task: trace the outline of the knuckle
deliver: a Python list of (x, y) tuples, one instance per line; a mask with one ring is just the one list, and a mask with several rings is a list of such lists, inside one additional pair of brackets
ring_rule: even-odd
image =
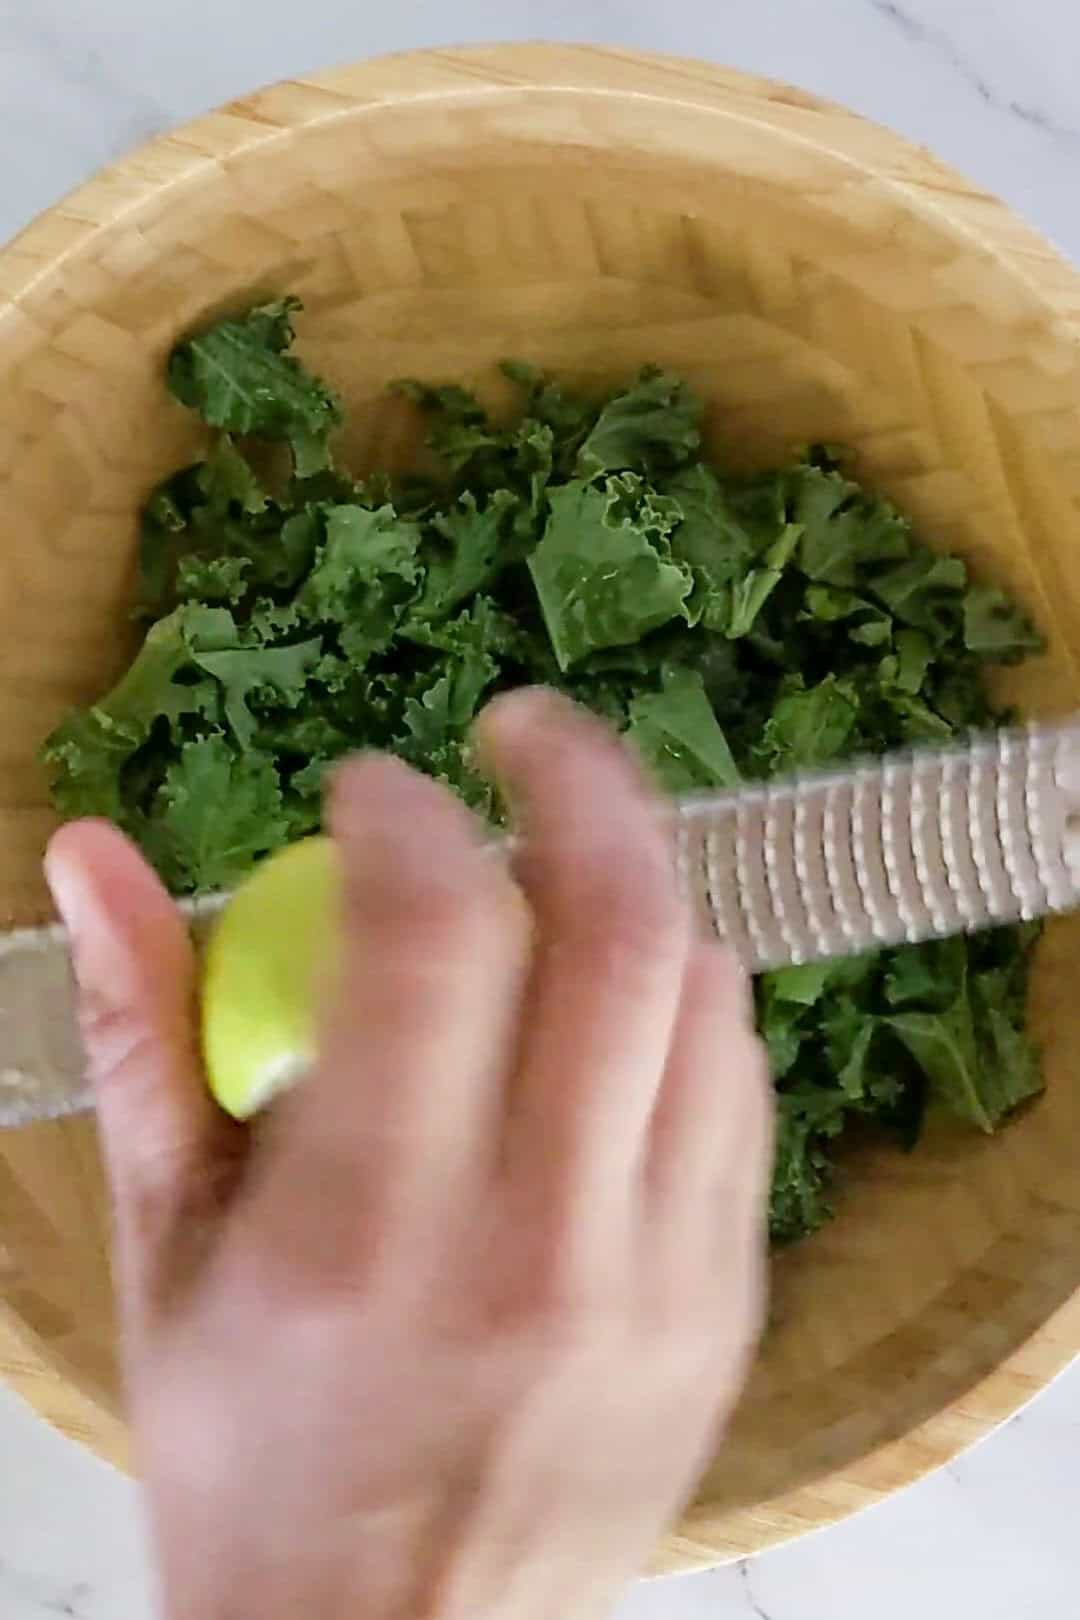
[(554, 885), (561, 913), (578, 916), (577, 927), (597, 949), (608, 952), (615, 961), (644, 958), (656, 961), (684, 954), (688, 933), (688, 919), (676, 887), (674, 873), (668, 861), (657, 851), (646, 851), (638, 857), (614, 844), (573, 856), (565, 862)]
[(668, 848), (659, 831), (650, 829), (648, 837), (624, 842), (615, 836), (584, 852), (582, 863), (587, 884), (596, 895), (614, 905), (670, 916), (678, 910), (675, 870)]
[(519, 1268), (505, 1295), (513, 1314), (528, 1324), (530, 1332), (546, 1343), (576, 1341), (590, 1336), (602, 1324), (610, 1324), (624, 1314), (631, 1292), (625, 1263), (620, 1263), (620, 1245), (605, 1244), (602, 1264), (598, 1259), (597, 1246), (591, 1234), (584, 1237), (580, 1218), (554, 1208), (532, 1246), (528, 1265)]
[(263, 1303), (287, 1308), (353, 1305), (376, 1284), (384, 1262), (387, 1233), (385, 1214), (344, 1153), (328, 1148), (306, 1183), (302, 1198), (296, 1198), (287, 1210), (281, 1207), (280, 1189), (264, 1181), (246, 1207), (241, 1225), (243, 1268), (248, 1284)]
[(525, 1305), (504, 1322), (504, 1327), (512, 1323), (514, 1335), (547, 1356), (563, 1356), (609, 1333), (612, 1325), (624, 1315), (616, 1301), (582, 1285), (579, 1279), (569, 1275), (562, 1268), (553, 1268), (535, 1279), (531, 1296)]
[(397, 911), (384, 913), (375, 924), (369, 915), (357, 942), (375, 977), (380, 1010), (390, 1020), (402, 1014), (411, 1022), (416, 1020), (425, 1006), (440, 1005), (461, 994), (463, 981), (476, 970), (476, 963), (495, 962), (520, 954), (517, 926), (507, 920), (496, 896), (477, 887), (435, 887)]
[(491, 891), (472, 861), (465, 870), (452, 872), (389, 870), (353, 896), (353, 913), (357, 928), (368, 938), (375, 929), (379, 940), (395, 943), (403, 951), (421, 948), (429, 955), (457, 944), (489, 923), (494, 909)]
[(80, 997), (79, 1020), (91, 1078), (97, 1088), (138, 1085), (140, 1079), (152, 1070), (156, 1047), (154, 1034), (140, 1017), (128, 1007), (116, 1004), (97, 994), (84, 992)]
[(589, 951), (595, 976), (611, 988), (623, 1000), (632, 1000), (656, 987), (657, 979), (667, 968), (677, 972), (681, 957), (681, 937), (676, 930), (654, 926), (648, 918), (613, 919), (593, 932), (589, 941)]
[(376, 943), (377, 981), (370, 986), (370, 995), (376, 996), (381, 1020), (395, 1026), (402, 1022), (420, 1033), (425, 1008), (440, 1005), (458, 992), (463, 964), (458, 935), (434, 937), (427, 933), (409, 931), (382, 937)]

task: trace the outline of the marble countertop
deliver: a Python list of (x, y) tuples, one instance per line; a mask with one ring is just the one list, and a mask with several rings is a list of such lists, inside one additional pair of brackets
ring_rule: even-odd
[[(1004, 198), (1074, 258), (1080, 260), (1080, 117), (1075, 90), (1080, 34), (1077, 0), (668, 0), (653, 9), (636, 0), (399, 0), (384, 9), (346, 0), (98, 0), (78, 14), (71, 0), (0, 0), (0, 240), (95, 169), (143, 138), (261, 83), (372, 53), (436, 42), (546, 37), (622, 43), (700, 56), (788, 80), (852, 106), (927, 145)], [(948, 1620), (1046, 1620), (1066, 1613), (1080, 1585), (1080, 1539), (1074, 1526), (1080, 1494), (1080, 1372), (1078, 1367), (980, 1449), (873, 1512), (746, 1564), (669, 1583), (645, 1583), (628, 1596), (619, 1620), (706, 1620)], [(135, 1487), (47, 1429), (6, 1392), (0, 1389), (0, 1620), (154, 1620), (151, 1586)]]

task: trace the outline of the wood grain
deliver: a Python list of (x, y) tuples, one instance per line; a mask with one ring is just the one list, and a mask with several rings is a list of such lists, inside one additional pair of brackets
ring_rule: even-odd
[[(67, 704), (92, 697), (124, 662), (137, 509), (149, 485), (195, 446), (190, 426), (162, 394), (161, 363), (173, 339), (193, 322), (267, 292), (298, 291), (307, 301), (301, 349), (345, 391), (354, 464), (403, 463), (414, 449), (407, 419), (381, 397), (387, 380), (412, 373), (491, 385), (494, 361), (510, 353), (584, 381), (617, 380), (647, 360), (682, 370), (707, 396), (712, 447), (729, 459), (762, 460), (812, 436), (852, 444), (862, 476), (911, 512), (927, 538), (955, 548), (1024, 598), (1051, 636), (1050, 655), (1018, 674), (1013, 690), (1030, 712), (1058, 713), (1080, 701), (1080, 279), (999, 204), (896, 137), (790, 89), (694, 64), (584, 49), (533, 47), (404, 56), (269, 89), (137, 152), (36, 223), (0, 256), (0, 462), (9, 521), (0, 567), (0, 922), (34, 921), (46, 913), (38, 863), (51, 822), (33, 750)], [(1046, 1051), (1049, 1096), (997, 1141), (940, 1133), (910, 1157), (873, 1150), (851, 1160), (838, 1221), (777, 1264), (773, 1330), (733, 1434), (656, 1567), (677, 1570), (751, 1552), (878, 1500), (987, 1432), (1065, 1365), (1080, 1345), (1080, 998), (1074, 988), (1080, 931), (1063, 923), (1045, 940), (1032, 1014)], [(122, 1462), (105, 1206), (91, 1127), (67, 1123), (0, 1141), (0, 1369), (50, 1420)]]

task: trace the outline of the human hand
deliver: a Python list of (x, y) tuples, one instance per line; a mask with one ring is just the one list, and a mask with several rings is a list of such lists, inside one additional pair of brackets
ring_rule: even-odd
[(196, 964), (179, 914), (134, 850), (111, 828), (83, 822), (56, 835), (47, 872), (74, 941), (86, 1041), (112, 1193), (131, 1414), (170, 1620), (566, 1620), (598, 1614), (639, 1567), (692, 1488), (739, 1391), (761, 1318), (770, 1125), (767, 1079), (748, 987), (725, 950), (693, 939), (653, 803), (624, 751), (599, 725), (535, 691), (500, 700), (482, 721), (479, 743), (528, 835), (515, 886), (465, 810), (438, 786), (386, 759), (352, 763), (337, 776), (328, 817), (346, 869), (344, 961), (314, 1072), (247, 1132), (224, 1119), (207, 1095), (196, 1050)]

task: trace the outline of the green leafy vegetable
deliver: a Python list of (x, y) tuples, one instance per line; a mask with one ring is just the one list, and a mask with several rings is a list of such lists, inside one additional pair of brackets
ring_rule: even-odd
[[(142, 646), (113, 690), (60, 724), (43, 749), (61, 815), (108, 815), (135, 837), (177, 893), (230, 886), (267, 853), (320, 825), (322, 783), (333, 762), (355, 747), (387, 748), (445, 781), (485, 815), (498, 815), (491, 790), (469, 763), (468, 728), (489, 694), (530, 680), (558, 685), (622, 730), (663, 787), (674, 794), (722, 787), (923, 739), (944, 740), (996, 718), (981, 681), (982, 666), (1036, 653), (1041, 639), (1021, 610), (990, 583), (970, 584), (961, 560), (925, 548), (895, 508), (850, 480), (834, 450), (815, 446), (786, 466), (745, 479), (707, 464), (701, 454), (702, 407), (682, 381), (654, 368), (599, 400), (572, 393), (526, 363), (505, 364), (522, 408), (505, 423), (457, 383), (400, 385), (424, 416), (435, 465), (396, 482), (377, 472), (360, 483), (333, 465), (328, 444), (342, 417), (337, 397), (290, 354), (297, 301), (287, 298), (209, 327), (177, 346), (168, 366), (168, 385), (213, 431), (205, 458), (151, 491), (142, 517), (140, 611), (148, 626)], [(1038, 1061), (1022, 1025), (1033, 930), (1022, 928), (764, 974), (755, 991), (780, 1103), (770, 1225), (777, 1241), (800, 1237), (828, 1218), (835, 1152), (854, 1124), (870, 1122), (910, 1146), (927, 1112), (990, 1131), (1041, 1088)], [(292, 470), (280, 468), (279, 445), (291, 447)]]
[(294, 339), (291, 316), (302, 307), (296, 299), (286, 298), (250, 311), (244, 318), (222, 321), (176, 347), (169, 362), (169, 384), (178, 400), (197, 411), (209, 425), (235, 433), (287, 441), (293, 449), (297, 473), (302, 479), (329, 465), (328, 437), (341, 423), (341, 406), (336, 396), (287, 353)]
[(771, 774), (824, 765), (846, 752), (858, 719), (858, 701), (853, 684), (829, 674), (816, 685), (808, 689), (802, 687), (800, 677), (796, 677), (778, 697), (763, 732), (762, 747), (769, 760)]
[(791, 518), (801, 532), (800, 566), (809, 579), (836, 587), (855, 587), (862, 566), (905, 557), (909, 549), (909, 526), (888, 503), (870, 498), (835, 470), (805, 465), (791, 474)]
[(636, 387), (619, 394), (606, 403), (578, 452), (576, 468), (578, 476), (589, 480), (605, 473), (632, 470), (652, 476), (683, 465), (694, 458), (700, 446), (701, 405), (682, 381), (658, 370), (644, 370)]
[(427, 557), (423, 592), (416, 606), (416, 617), (426, 620), (438, 620), (490, 584), (504, 560), (509, 519), (519, 504), (507, 489), (495, 492), (482, 510), (471, 492), (465, 492), (456, 504), (447, 511), (435, 514), (431, 523), (431, 543)]
[(168, 766), (152, 805), (149, 819), (140, 831), (148, 853), (157, 858), (166, 878), (180, 889), (196, 884), (210, 888), (227, 888), (240, 879), (258, 857), (286, 841), (287, 831), (280, 783), (272, 762), (265, 755), (235, 753), (221, 736), (212, 735), (184, 744), (177, 758)]
[(665, 672), (659, 692), (647, 692), (630, 703), (628, 735), (647, 764), (651, 766), (662, 787), (674, 794), (715, 787), (732, 787), (741, 780), (732, 753), (705, 691), (702, 676), (693, 670), (674, 668)]
[(633, 511), (633, 495), (639, 492), (626, 480), (609, 479), (598, 485), (575, 481), (549, 492), (550, 517), (542, 539), (527, 561), (559, 668), (565, 672), (596, 649), (631, 645), (684, 611), (693, 583), (689, 568), (671, 559), (663, 519), (659, 520), (645, 500)]
[(983, 587), (973, 587), (966, 595), (964, 601), (964, 643), (967, 649), (978, 656), (1004, 662), (1012, 662), (1042, 648), (1042, 638), (1022, 612), (999, 590)]

